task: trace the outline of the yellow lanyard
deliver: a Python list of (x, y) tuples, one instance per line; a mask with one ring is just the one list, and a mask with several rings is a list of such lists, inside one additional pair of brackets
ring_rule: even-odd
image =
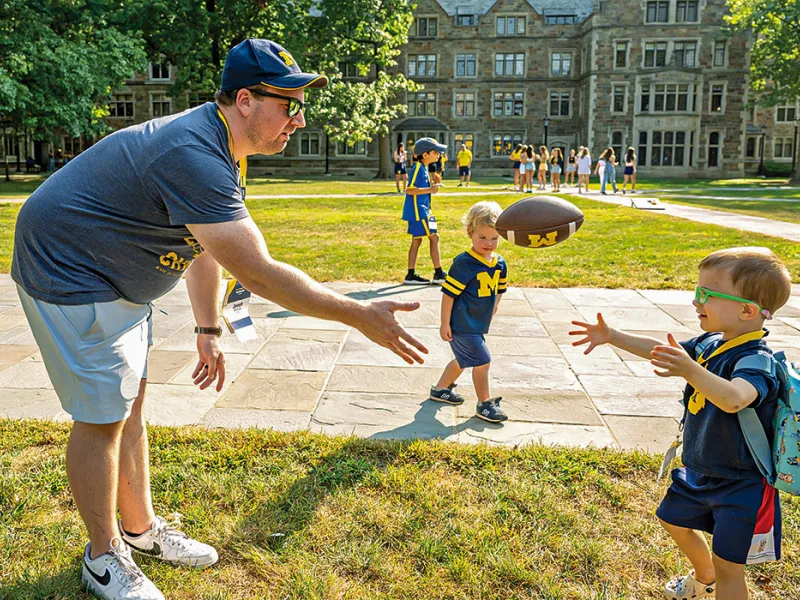
[[(243, 201), (246, 196), (246, 184), (247, 162), (246, 156), (239, 161), (239, 184), (242, 194)], [(228, 137), (228, 146), (232, 160), (235, 161), (234, 154), (233, 138), (232, 137), (229, 126), (225, 117), (221, 111), (217, 108), (217, 114), (224, 124)]]
[[(751, 341), (758, 340), (764, 337), (766, 333), (764, 330), (758, 330), (741, 335), (729, 340), (719, 347), (707, 358), (702, 355), (697, 359), (698, 364), (707, 369), (710, 360), (731, 349)], [(688, 411), (692, 414), (697, 414), (705, 405), (706, 399), (704, 395), (695, 390), (689, 400), (687, 407)]]

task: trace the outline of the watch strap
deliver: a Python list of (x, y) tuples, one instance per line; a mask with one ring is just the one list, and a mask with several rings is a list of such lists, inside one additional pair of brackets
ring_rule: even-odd
[(203, 334), (214, 335), (221, 338), (222, 333), (222, 329), (220, 326), (214, 327), (202, 327), (196, 326), (194, 330), (195, 334)]

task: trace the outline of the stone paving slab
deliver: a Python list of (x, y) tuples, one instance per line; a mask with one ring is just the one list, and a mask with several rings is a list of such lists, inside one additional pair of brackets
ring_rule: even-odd
[[(498, 426), (474, 417), (476, 397), (469, 368), (458, 378), (459, 390), (468, 400), (459, 408), (428, 400), (429, 389), (452, 356), (449, 345), (439, 338), (440, 289), (436, 286), (410, 287), (394, 284), (327, 283), (327, 287), (361, 300), (385, 298), (421, 302), (419, 311), (399, 314), (400, 321), (430, 349), (425, 365), (408, 365), (388, 350), (374, 345), (359, 332), (338, 323), (298, 315), (262, 298), (253, 297), (251, 308), (260, 339), (243, 344), (226, 335), (223, 339), (228, 379), (222, 391), (195, 389), (191, 376), (196, 364), (194, 321), (183, 281), (159, 302), (153, 314), (155, 344), (150, 356), (146, 414), (151, 423), (170, 425), (198, 424), (206, 427), (273, 428), (282, 431), (305, 430), (379, 438), (420, 438), (514, 446), (530, 443), (607, 446), (661, 451), (673, 440), (682, 411), (679, 403), (684, 381), (657, 377), (648, 361), (612, 347), (599, 347), (588, 356), (573, 345), (571, 320), (593, 320), (600, 311), (610, 323), (664, 340), (670, 331), (683, 340), (700, 332), (692, 302), (693, 292), (676, 290), (635, 290), (510, 288), (486, 338), (494, 359), (489, 377), (492, 393), (501, 397), (511, 420)], [(0, 417), (68, 419), (52, 388), (8, 275), (0, 278)], [(769, 324), (771, 345), (800, 363), (800, 286), (795, 286), (789, 303)]]

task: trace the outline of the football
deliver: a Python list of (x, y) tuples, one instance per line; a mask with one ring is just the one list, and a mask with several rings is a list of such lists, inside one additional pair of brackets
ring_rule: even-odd
[(575, 205), (558, 197), (534, 196), (519, 200), (504, 210), (497, 221), (496, 229), (507, 240), (519, 246), (530, 248), (540, 248), (552, 246), (568, 239), (581, 227), (584, 221), (584, 215)]

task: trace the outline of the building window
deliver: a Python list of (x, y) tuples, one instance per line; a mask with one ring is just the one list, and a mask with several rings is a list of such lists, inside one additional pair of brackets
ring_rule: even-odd
[(571, 54), (569, 53), (554, 52), (551, 56), (551, 75), (556, 76), (569, 76), (571, 69)]
[(429, 116), (436, 116), (436, 94), (431, 92), (421, 92), (419, 93), (409, 93), (407, 97), (408, 115), (412, 117)]
[(168, 64), (156, 63), (149, 63), (150, 80), (168, 81), (170, 78), (170, 68)]
[(796, 107), (792, 105), (785, 105), (776, 107), (776, 122), (781, 123), (790, 123), (794, 121), (796, 117)]
[(626, 108), (625, 104), (627, 87), (626, 85), (612, 85), (612, 113), (624, 113)]
[(639, 145), (637, 155), (637, 166), (646, 166), (647, 162), (648, 135), (648, 131), (641, 131), (639, 134)]
[(645, 42), (644, 65), (646, 67), (662, 67), (666, 65), (667, 46), (667, 42)]
[(460, 117), (470, 117), (475, 116), (475, 107), (476, 103), (475, 96), (475, 92), (455, 92), (455, 116)]
[(555, 116), (568, 117), (570, 114), (570, 108), (571, 92), (550, 92), (549, 97), (549, 116)]
[(438, 141), (438, 142), (445, 145), (445, 138), (446, 134), (443, 132), (432, 132), (407, 132), (407, 138), (406, 147), (409, 151), (413, 148), (415, 141), (425, 137), (428, 137)]
[(726, 45), (726, 41), (722, 40), (716, 40), (714, 44), (713, 67), (721, 67), (725, 66)]
[(189, 100), (189, 108), (195, 108), (204, 104), (210, 102), (214, 101), (214, 94), (196, 94), (191, 96)]
[(408, 77), (432, 77), (436, 76), (436, 65), (437, 59), (436, 55), (433, 54), (429, 55), (409, 55), (408, 60)]
[(719, 167), (720, 138), (720, 132), (711, 132), (709, 135), (708, 158), (708, 167)]
[(792, 138), (787, 137), (785, 138), (776, 138), (774, 142), (774, 148), (773, 157), (777, 159), (783, 158), (787, 159), (792, 158), (793, 142)]
[(343, 78), (356, 78), (361, 76), (357, 65), (352, 63), (344, 62), (339, 62), (338, 66)]
[(429, 38), (433, 38), (437, 37), (438, 21), (436, 17), (421, 17), (416, 19), (411, 33), (411, 37)]
[(365, 156), (367, 155), (367, 142), (363, 141), (355, 142), (352, 146), (342, 140), (337, 143), (337, 155), (344, 156), (356, 155)]
[(307, 132), (302, 132), (300, 135), (300, 156), (316, 156), (320, 154), (320, 141), (321, 137), (319, 133)]
[(496, 36), (506, 36), (525, 35), (525, 16), (504, 16), (496, 18)]
[(520, 76), (524, 75), (524, 53), (501, 53), (495, 55), (495, 76)]
[(651, 23), (657, 22), (660, 23), (664, 23), (668, 22), (669, 5), (669, 1), (658, 0), (656, 1), (648, 1), (646, 9), (646, 22)]
[(614, 151), (616, 158), (617, 162), (623, 162), (623, 145), (624, 133), (618, 130), (611, 133), (611, 143), (610, 145)]
[(615, 43), (615, 68), (626, 68), (628, 65), (628, 41), (619, 41)]
[(698, 22), (698, 0), (678, 0), (676, 4), (676, 22)]
[(458, 153), (461, 149), (461, 145), (464, 144), (466, 148), (474, 153), (474, 142), (475, 138), (473, 133), (455, 132), (453, 136), (453, 157), (456, 157)]
[(650, 166), (683, 166), (684, 162), (686, 135), (683, 131), (676, 132), (670, 131), (652, 131), (652, 138), (651, 155)]
[(495, 92), (493, 96), (494, 100), (493, 105), (493, 116), (523, 116), (524, 112), (524, 92)]
[(519, 132), (515, 133), (510, 132), (492, 133), (492, 149), (491, 147), (492, 156), (506, 156), (510, 155), (516, 145), (521, 144), (523, 137), (523, 133)]
[(456, 15), (456, 26), (474, 26), (478, 24), (478, 19), (477, 15), (471, 14), (466, 14), (462, 15)]
[(133, 94), (116, 94), (111, 96), (109, 103), (109, 117), (114, 118), (134, 118), (134, 98)]
[(544, 18), (544, 25), (552, 25), (575, 24), (577, 21), (577, 17), (573, 14), (568, 15), (546, 15)]
[(151, 95), (151, 110), (153, 117), (162, 117), (171, 114), (171, 101), (166, 94), (161, 93), (157, 93)]
[[(689, 84), (655, 84), (652, 89), (652, 94), (649, 86), (642, 89), (641, 103), (640, 107), (642, 112), (690, 112), (690, 107), (688, 103), (689, 97)], [(652, 110), (651, 107), (651, 95), (652, 97)]]
[(456, 77), (474, 77), (476, 74), (476, 54), (456, 54)]
[(724, 112), (724, 94), (725, 88), (724, 84), (711, 84), (710, 107), (710, 112), (716, 112), (720, 113)]
[(751, 136), (747, 138), (746, 142), (745, 157), (748, 158), (756, 158), (757, 137)]
[(674, 54), (678, 66), (689, 67), (694, 67), (696, 63), (696, 53), (697, 41), (681, 41), (679, 42), (674, 42), (673, 49), (673, 56)]
[(64, 154), (70, 156), (74, 156), (78, 154), (82, 151), (82, 147), (81, 138), (79, 137), (72, 138), (68, 137), (62, 137), (63, 143), (62, 145)]

